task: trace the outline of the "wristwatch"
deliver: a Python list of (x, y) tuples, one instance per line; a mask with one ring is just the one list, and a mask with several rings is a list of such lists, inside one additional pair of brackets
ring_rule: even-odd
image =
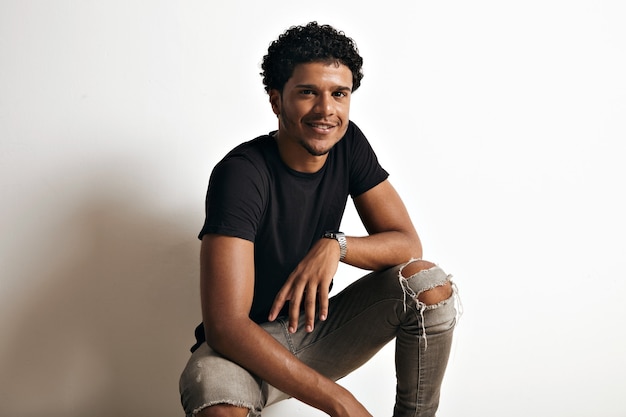
[(340, 251), (340, 261), (343, 261), (346, 255), (347, 251), (347, 241), (344, 233), (337, 231), (328, 231), (324, 233), (323, 238), (334, 239), (339, 243)]

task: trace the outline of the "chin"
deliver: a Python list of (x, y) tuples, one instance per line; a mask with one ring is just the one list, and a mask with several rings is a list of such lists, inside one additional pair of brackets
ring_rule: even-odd
[(303, 141), (302, 140), (301, 145), (310, 155), (315, 156), (323, 156), (329, 153), (332, 148), (335, 145), (326, 148), (316, 147), (310, 146), (307, 142)]
[(329, 153), (330, 149), (326, 150), (317, 151), (315, 150), (307, 149), (308, 152), (313, 156), (320, 157), (318, 156), (323, 156)]

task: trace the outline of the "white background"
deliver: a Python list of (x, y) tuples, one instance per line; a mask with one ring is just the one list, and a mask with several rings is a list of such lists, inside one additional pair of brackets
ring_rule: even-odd
[[(0, 415), (70, 417), (181, 416), (176, 385), (199, 321), (197, 235), (202, 222), (205, 187), (213, 165), (233, 146), (277, 127), (259, 78), (260, 62), (270, 41), (289, 26), (314, 20), (335, 25), (355, 39), (365, 60), (363, 86), (354, 94), (351, 118), (365, 131), (408, 206), (424, 243), (425, 255), (453, 273), (461, 291), (465, 312), (460, 322), (442, 394), (439, 417), (626, 416), (625, 258), (624, 143), (626, 136), (626, 4), (620, 1), (356, 1), (122, 1), (36, 1), (0, 0)], [(361, 370), (342, 381), (377, 417), (391, 414), (394, 392), (392, 343)], [(291, 400), (268, 409), (264, 416), (318, 416), (322, 413)], [(350, 206), (342, 229), (349, 234), (363, 233)], [(342, 267), (341, 286), (361, 273)]]

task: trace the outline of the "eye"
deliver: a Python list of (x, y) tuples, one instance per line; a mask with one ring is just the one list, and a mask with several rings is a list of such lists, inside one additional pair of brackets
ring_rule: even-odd
[(337, 91), (333, 93), (333, 96), (341, 98), (349, 96), (348, 95), (348, 93), (344, 91)]
[(313, 90), (309, 89), (305, 89), (300, 91), (300, 94), (305, 95), (311, 95), (315, 94)]

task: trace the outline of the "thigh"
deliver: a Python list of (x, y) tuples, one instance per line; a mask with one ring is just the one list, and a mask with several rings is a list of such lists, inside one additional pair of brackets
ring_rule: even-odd
[(330, 299), (328, 319), (323, 322), (317, 321), (313, 332), (308, 334), (302, 330), (291, 336), (295, 354), (305, 363), (325, 375), (336, 380), (346, 375), (361, 366), (396, 336), (397, 330), (408, 314), (416, 318), (414, 309), (404, 310), (404, 294), (398, 279), (399, 266), (380, 272), (371, 273), (358, 280)]
[(452, 298), (433, 306), (416, 305), (417, 295), (449, 280), (449, 276), (438, 266), (419, 272), (407, 279), (400, 274), (405, 265), (400, 265), (383, 271), (370, 273), (350, 285), (330, 300), (328, 319), (324, 322), (317, 321), (314, 332), (307, 334), (301, 330), (291, 336), (295, 354), (305, 363), (332, 379), (339, 379), (364, 364), (385, 345), (396, 337), (399, 331), (417, 336), (426, 338), (426, 328), (431, 332), (439, 332), (438, 324), (448, 329), (454, 320), (455, 312)]

